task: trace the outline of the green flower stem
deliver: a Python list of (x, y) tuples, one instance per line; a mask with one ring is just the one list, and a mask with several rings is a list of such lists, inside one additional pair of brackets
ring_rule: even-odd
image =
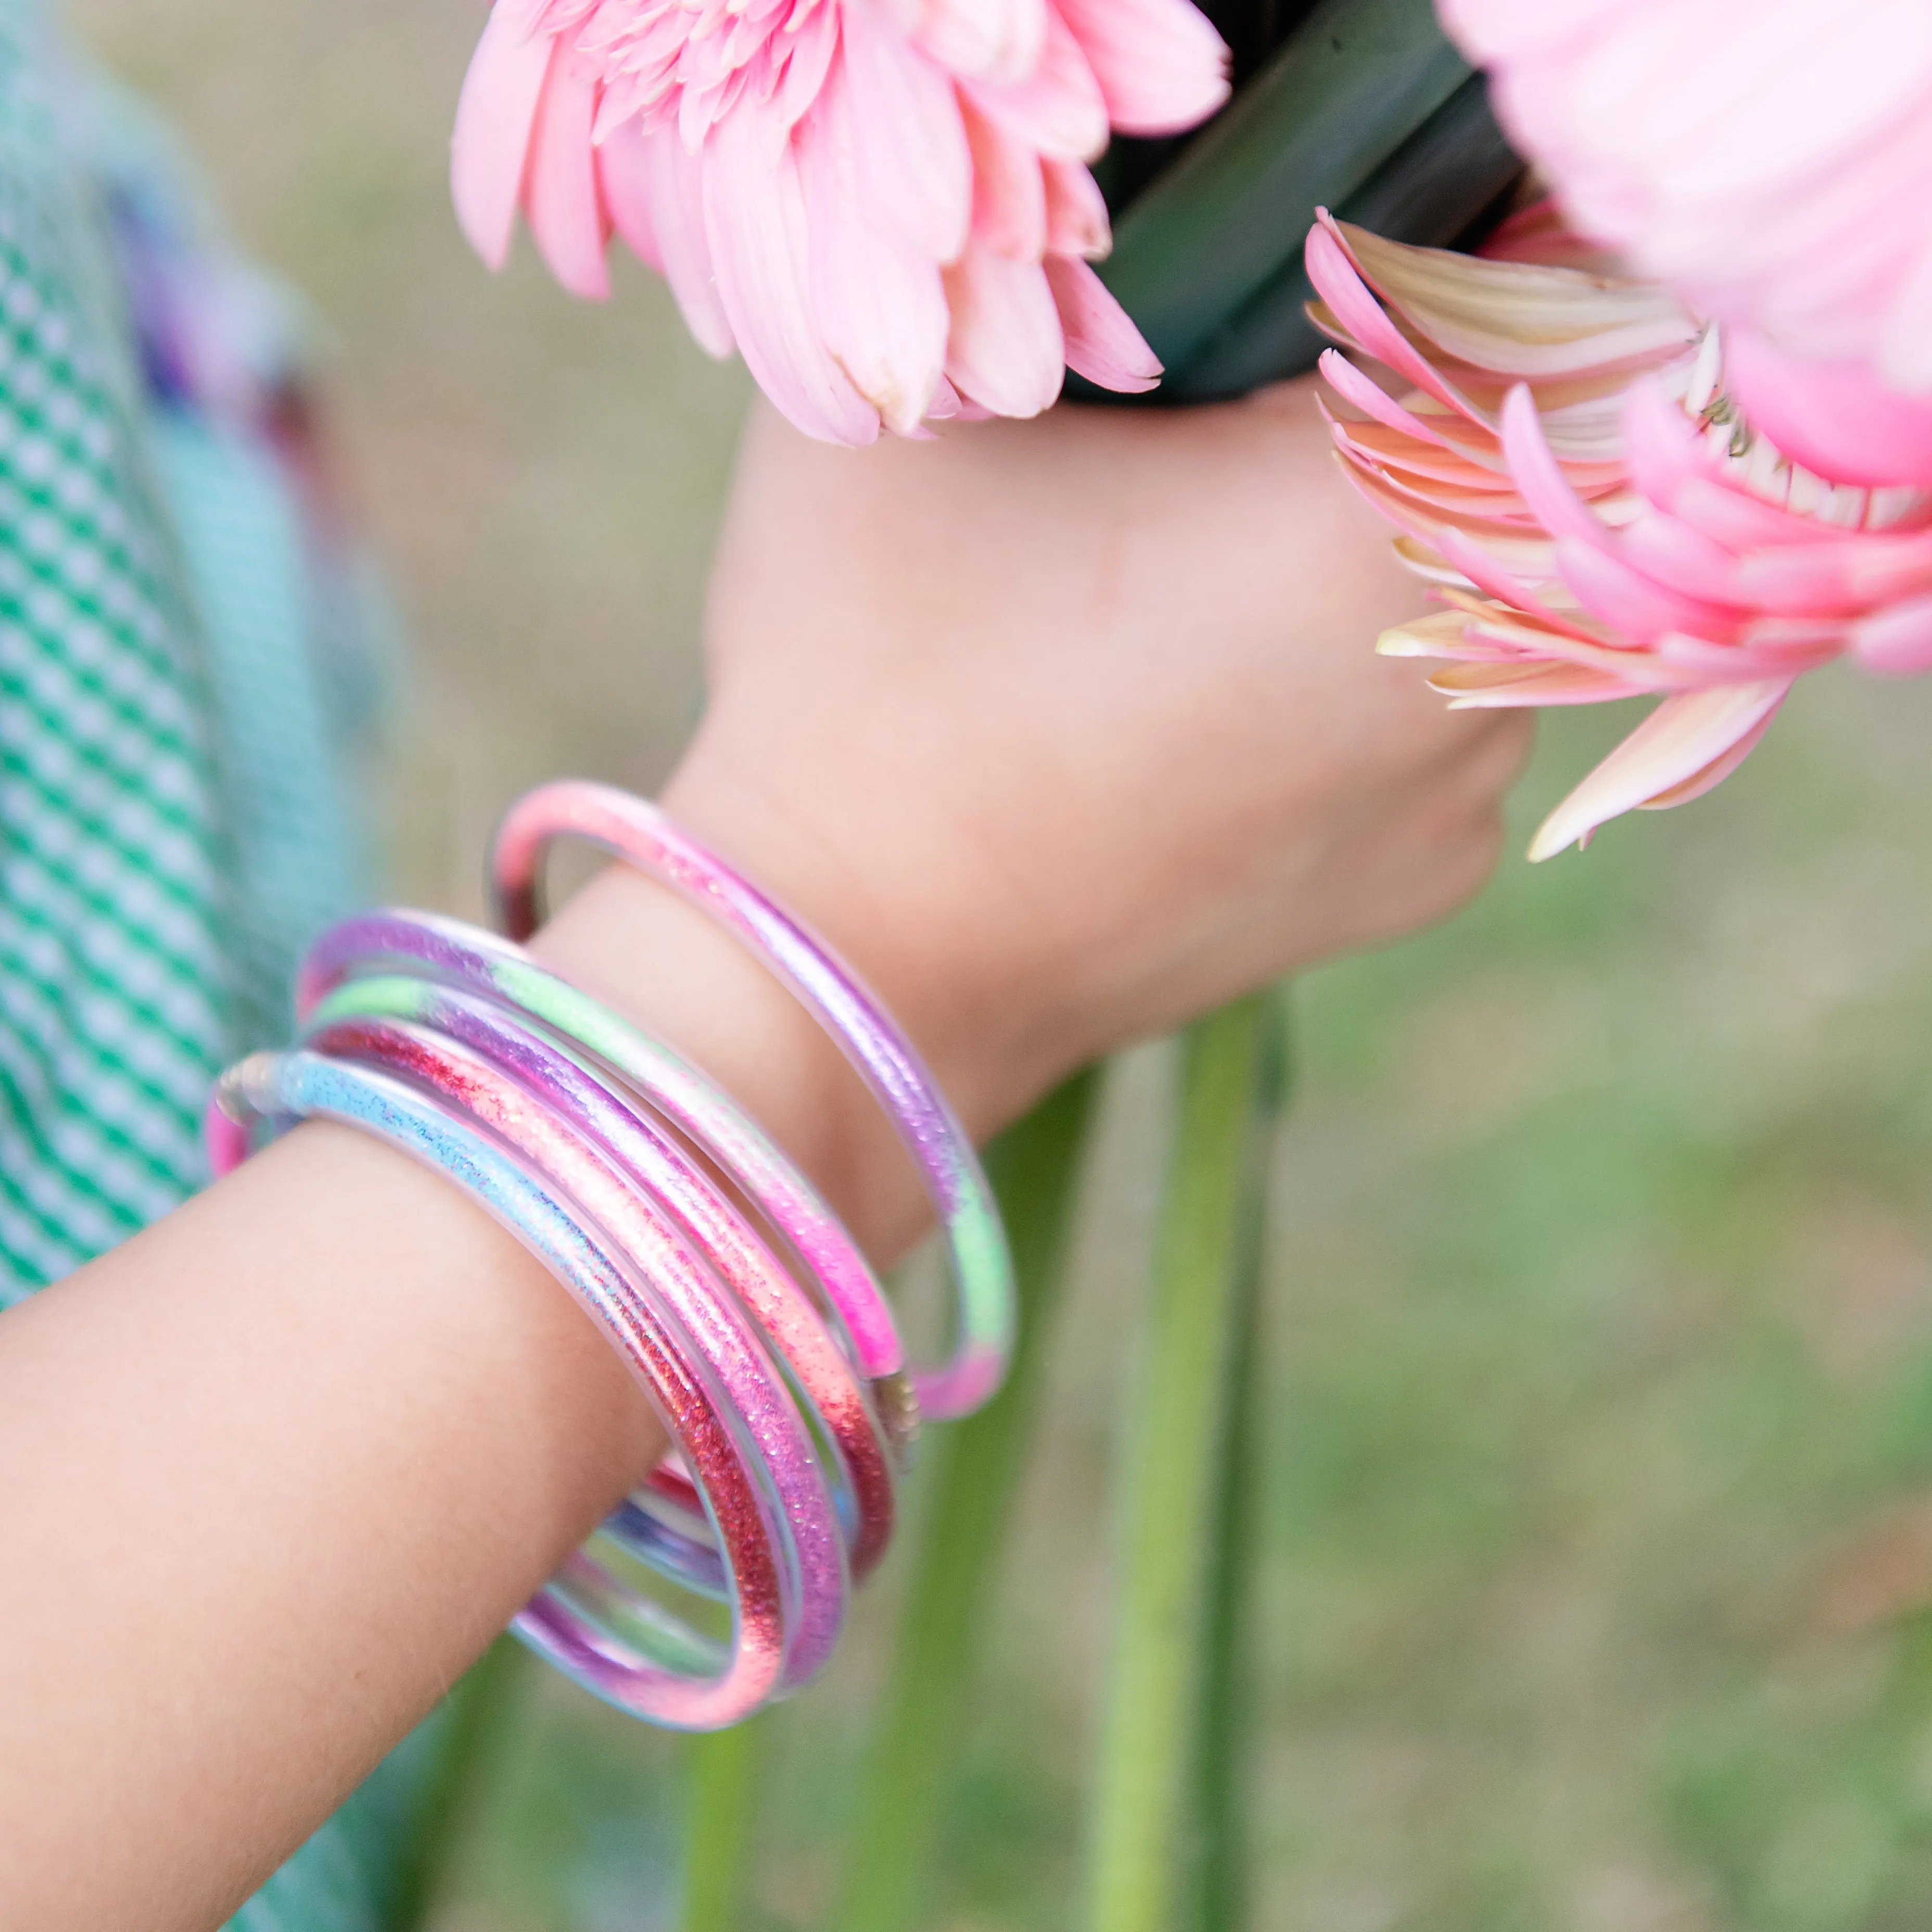
[(837, 1932), (903, 1932), (921, 1922), (921, 1897), (955, 1774), (992, 1592), (1031, 1440), (1084, 1144), (1099, 1078), (1089, 1071), (1061, 1088), (989, 1148), (987, 1161), (1012, 1246), (1022, 1312), (1018, 1349), (1000, 1394), (974, 1418), (931, 1433), (922, 1447), (931, 1490), (896, 1647), (862, 1762), (842, 1892), (832, 1923)]
[[(1486, 82), (1479, 76), (1470, 78), (1357, 188), (1334, 208), (1336, 216), (1388, 239), (1436, 248), (1450, 245), (1489, 210), (1521, 175), (1523, 164), (1508, 146), (1490, 110)], [(1157, 392), (1171, 404), (1232, 398), (1313, 367), (1327, 341), (1305, 312), (1316, 296), (1298, 247), (1267, 282), (1206, 338), (1186, 364), (1170, 370)]]
[(1236, 1303), (1230, 1317), (1232, 1366), (1215, 1528), (1216, 1546), (1208, 1580), (1203, 1636), (1203, 1687), (1198, 1760), (1199, 1932), (1239, 1932), (1249, 1923), (1250, 1850), (1246, 1792), (1258, 1726), (1251, 1616), (1258, 1493), (1262, 1341), (1260, 1283), (1264, 1202), (1258, 1186), (1243, 1204), (1243, 1252), (1238, 1264)]
[(1288, 264), (1298, 263), (1316, 205), (1340, 206), (1467, 80), (1471, 71), (1437, 26), (1430, 0), (1322, 0), (1264, 71), (1120, 216), (1102, 276), (1167, 367), (1183, 368)]
[(680, 1924), (681, 1932), (742, 1932), (754, 1868), (754, 1842), (770, 1713), (731, 1729), (692, 1738), (688, 1748), (691, 1783), (691, 1811), (687, 1826), (687, 1851)]
[(1120, 1480), (1114, 1634), (1094, 1788), (1086, 1921), (1089, 1932), (1178, 1932), (1240, 1904), (1239, 1875), (1208, 1880), (1212, 1859), (1238, 1856), (1235, 1778), (1228, 1756), (1238, 1726), (1238, 1640), (1247, 1539), (1238, 1532), (1248, 1473), (1235, 1451), (1242, 1375), (1250, 1368), (1267, 1129), (1279, 1103), (1281, 1024), (1276, 995), (1264, 992), (1240, 1001), (1191, 1028), (1184, 1040), (1178, 1112), (1137, 1369), (1127, 1392)]

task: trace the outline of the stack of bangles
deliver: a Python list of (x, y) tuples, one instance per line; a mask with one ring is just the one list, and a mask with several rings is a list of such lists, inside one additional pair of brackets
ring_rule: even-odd
[[(877, 1564), (892, 1530), (896, 1481), (920, 1416), (956, 1417), (985, 1401), (1003, 1377), (1014, 1320), (1010, 1266), (996, 1205), (970, 1144), (929, 1073), (891, 1018), (822, 943), (650, 803), (602, 785), (562, 781), (521, 799), (499, 829), (490, 868), (502, 938), (444, 917), (391, 910), (349, 920), (316, 942), (298, 980), (298, 1046), (247, 1058), (221, 1078), (208, 1115), (210, 1155), (218, 1174), (238, 1166), (260, 1138), (310, 1116), (353, 1124), (448, 1176), (521, 1240), (592, 1315), (653, 1400), (675, 1448), (516, 1620), (522, 1639), (593, 1693), (644, 1719), (689, 1730), (727, 1726), (806, 1681), (830, 1655), (854, 1582)], [(931, 1370), (908, 1370), (892, 1312), (868, 1263), (830, 1208), (768, 1136), (706, 1075), (535, 960), (520, 944), (539, 923), (540, 869), (547, 846), (564, 836), (587, 841), (670, 885), (724, 925), (800, 998), (868, 1083), (916, 1162), (940, 1220), (957, 1295), (951, 1359)], [(709, 1620), (678, 1594), (727, 1606)]]

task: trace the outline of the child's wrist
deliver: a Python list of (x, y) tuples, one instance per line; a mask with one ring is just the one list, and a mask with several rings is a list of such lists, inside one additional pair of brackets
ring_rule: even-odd
[[(664, 887), (623, 866), (612, 866), (561, 908), (533, 942), (538, 954), (713, 1074), (756, 1116), (820, 1186), (874, 1257), (890, 1259), (922, 1232), (928, 1216), (924, 1192), (878, 1106), (808, 1012), (726, 932)], [(976, 1137), (993, 1131), (1025, 1101), (1024, 1076), (986, 1050), (971, 1022), (981, 1000), (958, 953), (890, 913), (855, 854), (827, 848), (796, 817), (699, 758), (691, 759), (665, 791), (665, 802), (682, 823), (743, 870), (841, 953), (899, 1020)]]

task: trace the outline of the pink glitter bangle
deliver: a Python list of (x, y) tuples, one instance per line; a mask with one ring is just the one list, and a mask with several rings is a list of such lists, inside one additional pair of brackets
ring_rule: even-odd
[(740, 1721), (788, 1682), (806, 1594), (796, 1540), (770, 1487), (759, 1444), (734, 1428), (734, 1406), (693, 1341), (645, 1298), (583, 1215), (520, 1154), (455, 1117), (446, 1102), (386, 1072), (306, 1051), (253, 1056), (223, 1076), (210, 1110), (210, 1153), (221, 1172), (247, 1153), (250, 1124), (327, 1117), (367, 1130), (455, 1180), (547, 1265), (598, 1322), (658, 1407), (693, 1476), (725, 1558), (734, 1632), (728, 1649), (633, 1594), (587, 1552), (580, 1552), (518, 1619), (518, 1633), (586, 1688), (633, 1714), (677, 1729), (710, 1730)]
[(842, 1533), (812, 1438), (776, 1366), (735, 1296), (724, 1292), (708, 1262), (653, 1193), (568, 1120), (551, 1095), (532, 1093), (484, 1057), (426, 1028), (379, 1018), (346, 1018), (316, 1031), (310, 1045), (334, 1059), (371, 1064), (424, 1086), (543, 1174), (609, 1255), (658, 1326), (688, 1338), (704, 1361), (721, 1406), (746, 1437), (776, 1507), (776, 1523), (796, 1582), (796, 1608), (787, 1619), (782, 1688), (790, 1688), (812, 1676), (829, 1658), (844, 1616), (848, 1587)]
[(800, 998), (880, 1101), (920, 1172), (944, 1230), (957, 1294), (952, 1358), (940, 1368), (914, 1372), (912, 1379), (925, 1412), (942, 1418), (966, 1413), (985, 1401), (1000, 1385), (1010, 1352), (1015, 1321), (1011, 1267), (997, 1207), (970, 1142), (916, 1052), (856, 975), (818, 938), (651, 803), (611, 787), (566, 779), (534, 790), (512, 807), (496, 833), (490, 864), (501, 925), (513, 939), (526, 938), (540, 922), (539, 880), (547, 845), (563, 836), (586, 840), (666, 883), (721, 922)]
[(909, 1436), (916, 1424), (916, 1407), (902, 1377), (903, 1351), (889, 1304), (863, 1255), (832, 1209), (784, 1154), (722, 1088), (675, 1053), (536, 962), (520, 947), (461, 922), (430, 914), (388, 911), (350, 920), (323, 934), (312, 948), (297, 980), (296, 1010), (302, 1016), (352, 971), (398, 970), (473, 987), (565, 1041), (638, 1093), (728, 1174), (796, 1255), (850, 1336), (891, 1435)]
[[(874, 1567), (890, 1540), (895, 1508), (892, 1462), (866, 1385), (812, 1302), (712, 1180), (640, 1110), (641, 1100), (608, 1086), (482, 994), (394, 974), (349, 979), (324, 998), (308, 1016), (309, 1040), (321, 1050), (356, 1054), (340, 1029), (352, 1023), (385, 1020), (408, 1022), (480, 1054), (551, 1108), (614, 1162), (626, 1182), (668, 1210), (747, 1311), (796, 1383), (831, 1448), (851, 1572), (856, 1580)], [(689, 1483), (667, 1471), (651, 1486), (689, 1515)], [(693, 1587), (700, 1587), (716, 1561), (685, 1564), (678, 1574)], [(652, 1546), (676, 1550), (679, 1531), (655, 1532), (638, 1526)]]

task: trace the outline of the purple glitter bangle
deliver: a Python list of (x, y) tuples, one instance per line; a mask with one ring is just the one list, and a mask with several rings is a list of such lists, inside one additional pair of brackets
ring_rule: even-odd
[(812, 1676), (829, 1658), (844, 1616), (848, 1584), (838, 1519), (812, 1438), (781, 1376), (735, 1298), (725, 1290), (685, 1231), (610, 1154), (572, 1125), (548, 1096), (531, 1092), (480, 1054), (428, 1029), (383, 1018), (350, 1018), (316, 1030), (310, 1044), (334, 1060), (371, 1063), (429, 1089), (540, 1172), (610, 1254), (659, 1325), (691, 1338), (704, 1359), (725, 1412), (741, 1426), (770, 1484), (782, 1536), (789, 1542), (800, 1584), (797, 1612), (788, 1619), (783, 1687), (790, 1688)]
[(501, 924), (513, 939), (526, 938), (540, 922), (539, 880), (545, 848), (560, 836), (585, 839), (666, 883), (724, 925), (797, 994), (837, 1044), (880, 1102), (919, 1169), (944, 1228), (957, 1293), (952, 1357), (944, 1366), (913, 1374), (922, 1408), (940, 1418), (964, 1414), (983, 1402), (1000, 1384), (1011, 1349), (1014, 1318), (1011, 1266), (998, 1209), (970, 1142), (918, 1054), (851, 970), (802, 925), (650, 802), (609, 786), (566, 779), (536, 789), (514, 804), (499, 829), (491, 854), (491, 873)]
[(631, 1713), (674, 1728), (710, 1730), (739, 1721), (782, 1688), (802, 1606), (796, 1545), (764, 1477), (760, 1445), (736, 1438), (730, 1406), (691, 1340), (652, 1309), (583, 1216), (526, 1162), (502, 1143), (454, 1118), (445, 1102), (390, 1075), (310, 1052), (254, 1055), (224, 1075), (209, 1111), (209, 1151), (218, 1172), (247, 1153), (250, 1124), (326, 1117), (364, 1130), (453, 1180), (544, 1262), (604, 1329), (658, 1409), (686, 1460), (724, 1556), (734, 1634), (728, 1650), (633, 1594), (592, 1558), (581, 1551), (518, 1618), (518, 1634), (589, 1690)]
[[(308, 1016), (311, 1040), (321, 1050), (338, 1052), (336, 1029), (348, 1022), (386, 1019), (411, 1023), (478, 1053), (561, 1116), (617, 1165), (628, 1183), (667, 1208), (749, 1312), (794, 1379), (832, 1448), (850, 1568), (856, 1580), (874, 1567), (890, 1540), (895, 1506), (892, 1464), (863, 1382), (808, 1297), (710, 1176), (628, 1099), (484, 996), (412, 976), (352, 977), (325, 998)], [(652, 1512), (640, 1503), (625, 1514), (650, 1562), (668, 1556), (674, 1574), (694, 1588), (704, 1588), (716, 1574), (716, 1552), (693, 1562), (679, 1527), (638, 1521)], [(687, 1517), (692, 1507), (688, 1482), (668, 1469), (650, 1486)]]

